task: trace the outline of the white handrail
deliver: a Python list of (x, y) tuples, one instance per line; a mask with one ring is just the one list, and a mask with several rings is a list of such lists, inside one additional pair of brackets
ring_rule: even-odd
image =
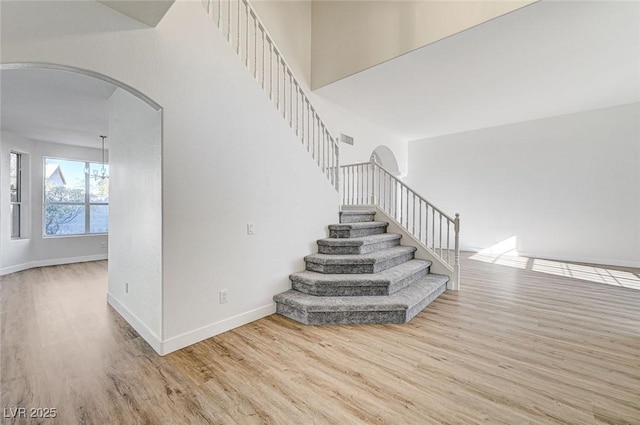
[(421, 244), (424, 249), (440, 263), (453, 274), (452, 289), (459, 289), (460, 281), (460, 255), (459, 242), (460, 220), (459, 214), (455, 214), (455, 218), (447, 215), (378, 164), (371, 162), (341, 166), (341, 180), (342, 205), (374, 205), (381, 209), (417, 241)]
[(299, 139), (336, 190), (340, 188), (339, 142), (329, 132), (274, 42), (271, 36), (247, 0), (201, 0), (207, 12), (253, 76)]

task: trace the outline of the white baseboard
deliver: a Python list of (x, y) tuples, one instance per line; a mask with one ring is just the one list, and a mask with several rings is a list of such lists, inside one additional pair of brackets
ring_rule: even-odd
[(159, 336), (150, 329), (133, 313), (121, 302), (114, 296), (110, 293), (107, 293), (107, 302), (115, 309), (117, 313), (121, 315), (138, 333), (158, 354), (163, 355), (162, 350), (162, 342)]
[(219, 321), (165, 340), (162, 345), (161, 355), (165, 355), (219, 334), (236, 328), (275, 313), (276, 309), (275, 302)]
[(0, 276), (26, 270), (33, 268), (50, 266), (67, 264), (85, 262), (103, 260), (109, 259), (107, 254), (98, 254), (96, 255), (77, 257), (72, 257), (34, 261), (20, 264), (3, 268), (0, 269)]

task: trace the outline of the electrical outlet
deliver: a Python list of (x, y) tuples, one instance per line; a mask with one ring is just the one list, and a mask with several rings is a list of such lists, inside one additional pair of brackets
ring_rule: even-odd
[(247, 223), (247, 234), (250, 235), (254, 235), (255, 233), (255, 228), (253, 223), (249, 223), (248, 225)]
[(219, 294), (219, 298), (220, 304), (222, 304), (227, 303), (228, 299), (227, 296), (228, 290), (226, 289), (222, 289)]
[(128, 295), (129, 291), (129, 283), (125, 283), (125, 293), (127, 293)]
[(101, 243), (101, 247), (103, 248), (107, 248), (107, 243), (106, 241), (102, 241)]

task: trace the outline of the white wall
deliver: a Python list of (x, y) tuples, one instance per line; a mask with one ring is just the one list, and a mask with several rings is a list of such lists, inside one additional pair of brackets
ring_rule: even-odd
[(428, 199), (447, 212), (461, 212), (461, 241), (463, 250), (480, 250), (516, 235), (518, 253), (528, 256), (615, 265), (640, 266), (640, 104), (637, 103), (595, 110), (409, 142), (410, 173), (407, 181)]
[(379, 146), (387, 146), (392, 152), (397, 160), (401, 176), (406, 174), (408, 170), (408, 145), (407, 141), (391, 134), (384, 128), (374, 124), (360, 117), (356, 114), (312, 92), (311, 100), (332, 133), (338, 138), (341, 132), (354, 138), (354, 145), (349, 145), (344, 143), (340, 143), (340, 163), (344, 165), (364, 162), (368, 162), (373, 151)]
[(306, 88), (310, 87), (311, 73), (311, 0), (284, 0), (260, 0), (250, 2), (256, 13), (265, 26), (284, 56), (285, 60), (291, 68), (298, 81)]
[[(175, 82), (184, 74), (195, 74), (198, 84), (188, 85), (189, 91), (176, 90), (172, 95), (170, 109), (165, 103), (164, 152), (164, 329), (167, 350), (176, 348), (274, 312), (273, 295), (290, 288), (288, 274), (304, 268), (303, 257), (316, 250), (315, 240), (326, 236), (326, 225), (337, 221), (338, 201), (336, 193), (284, 121), (216, 29), (197, 8), (177, 3), (160, 26), (166, 33), (165, 46), (177, 61)], [(200, 55), (198, 61), (183, 51), (185, 43), (199, 46), (198, 52), (212, 51), (212, 55)], [(228, 304), (219, 304), (219, 291), (228, 289)], [(249, 222), (255, 225), (255, 235), (246, 235)], [(179, 120), (179, 125), (172, 125), (171, 118)]]
[[(303, 268), (303, 257), (316, 249), (315, 240), (326, 235), (326, 225), (337, 220), (338, 200), (335, 192), (236, 56), (198, 2), (177, 1), (155, 29), (85, 34), (69, 32), (65, 36), (30, 37), (28, 25), (22, 38), (2, 39), (2, 62), (47, 62), (95, 71), (134, 87), (163, 107), (163, 283), (162, 352), (168, 352), (274, 312), (273, 295), (290, 287), (288, 274)], [(45, 13), (56, 1), (37, 3), (37, 13)], [(228, 304), (218, 304), (219, 291), (228, 289)], [(256, 235), (247, 236), (246, 223), (255, 223)]]
[[(344, 144), (340, 145), (340, 160), (342, 165), (368, 161), (371, 154), (379, 145), (386, 145), (392, 150), (398, 161), (401, 173), (407, 173), (407, 145), (406, 141), (392, 135), (385, 129), (358, 116), (357, 112), (347, 110), (310, 90), (311, 73), (312, 31), (312, 1), (304, 1), (256, 1), (252, 3), (259, 17), (263, 22), (287, 62), (291, 66), (294, 73), (327, 127), (334, 137), (339, 137), (341, 132), (355, 138), (354, 146)], [(318, 60), (327, 61), (326, 57)]]
[(162, 220), (161, 113), (125, 90), (118, 88), (109, 99), (110, 206), (109, 225), (110, 236), (108, 278), (108, 296), (110, 304), (124, 316), (145, 339), (154, 343), (156, 349), (160, 350), (162, 337)]
[(528, 1), (377, 1), (314, 1), (312, 11), (312, 88), (318, 88), (396, 57), (532, 3)]
[[(60, 237), (43, 237), (42, 225), (43, 221), (43, 162), (45, 156), (58, 157), (68, 159), (101, 161), (101, 150), (30, 140), (13, 133), (2, 131), (1, 136), (0, 157), (2, 161), (0, 180), (1, 187), (0, 194), (0, 214), (3, 218), (0, 230), (0, 275), (41, 266), (81, 261), (88, 261), (107, 258), (107, 235), (91, 235)], [(23, 217), (26, 221), (25, 237), (20, 239), (11, 239), (11, 222), (3, 217), (9, 217), (9, 151), (21, 152), (26, 155), (27, 163), (23, 164), (24, 183), (23, 188), (23, 208), (27, 210)]]

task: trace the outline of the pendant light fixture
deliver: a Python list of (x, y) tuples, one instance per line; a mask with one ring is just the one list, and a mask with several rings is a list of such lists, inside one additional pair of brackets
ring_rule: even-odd
[(98, 170), (93, 170), (93, 174), (92, 177), (97, 181), (98, 179), (102, 180), (110, 178), (107, 174), (105, 166), (105, 140), (107, 136), (102, 135), (98, 137), (102, 138), (101, 139), (102, 151), (102, 165), (101, 170), (99, 173)]

